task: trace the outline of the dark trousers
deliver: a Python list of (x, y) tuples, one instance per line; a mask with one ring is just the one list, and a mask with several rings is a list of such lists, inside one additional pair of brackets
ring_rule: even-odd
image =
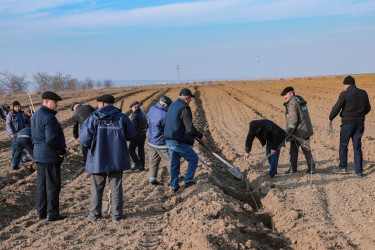
[(315, 165), (312, 154), (310, 146), (310, 140), (300, 140), (292, 139), (290, 142), (290, 161), (291, 167), (295, 172), (297, 169), (299, 149), (300, 145), (306, 160), (308, 168), (315, 167)]
[[(131, 141), (130, 140), (129, 149), (129, 153), (136, 167), (144, 168), (145, 164), (145, 155), (144, 146), (146, 138), (146, 134), (137, 134), (135, 139)], [(136, 152), (135, 153), (136, 148), (138, 148), (138, 156)]]
[(339, 151), (340, 163), (339, 167), (347, 170), (347, 159), (348, 145), (351, 137), (352, 139), (354, 154), (354, 159), (355, 169), (356, 173), (362, 173), (363, 171), (362, 165), (363, 161), (363, 158), (361, 146), (361, 138), (364, 132), (364, 123), (355, 123), (351, 124), (342, 124), (340, 132), (340, 144)]
[(86, 160), (88, 152), (88, 148), (84, 147), (82, 147), (83, 161), (86, 162)]
[(60, 164), (51, 164), (37, 163), (37, 200), (36, 204), (37, 210), (38, 215), (43, 216), (54, 216), (59, 214), (59, 194), (61, 189)]
[(31, 139), (26, 137), (17, 137), (16, 139), (16, 143), (15, 150), (12, 162), (12, 169), (18, 169), (20, 164), (21, 156), (24, 148), (25, 149), (33, 159), (33, 145)]

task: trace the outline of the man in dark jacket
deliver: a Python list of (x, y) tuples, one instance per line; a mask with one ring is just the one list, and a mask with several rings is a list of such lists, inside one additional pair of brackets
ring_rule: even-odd
[(304, 155), (307, 163), (308, 168), (306, 173), (315, 174), (315, 163), (312, 154), (310, 144), (310, 138), (313, 134), (313, 128), (307, 106), (306, 107), (307, 102), (299, 95), (295, 95), (293, 87), (287, 87), (282, 91), (281, 96), (283, 96), (285, 100), (284, 106), (285, 106), (286, 129), (287, 137), (287, 141), (290, 141), (290, 169), (284, 173), (297, 172), (297, 167), (299, 147), (301, 146)]
[[(145, 154), (144, 147), (148, 125), (147, 116), (141, 109), (138, 101), (134, 101), (130, 106), (130, 107), (133, 112), (131, 118), (131, 120), (136, 130), (137, 134), (136, 138), (130, 142), (129, 149), (130, 155), (135, 165), (135, 167), (131, 170), (143, 171), (145, 166)], [(138, 156), (136, 152), (135, 152), (138, 147)]]
[(284, 142), (286, 138), (286, 134), (284, 130), (274, 123), (272, 121), (264, 119), (265, 120), (255, 120), (250, 123), (249, 130), (246, 141), (244, 159), (248, 159), (252, 146), (253, 140), (257, 137), (261, 143), (262, 146), (266, 145), (266, 156), (268, 157), (268, 161), (270, 165), (270, 169), (268, 174), (272, 179), (277, 173), (277, 169), (281, 146), (284, 146)]
[[(96, 110), (90, 105), (82, 105), (77, 102), (74, 102), (71, 107), (72, 111), (74, 111), (72, 118), (74, 124), (73, 127), (73, 135), (76, 140), (79, 136), (79, 129), (82, 125), (82, 123)], [(85, 166), (86, 162), (87, 154), (87, 148), (83, 147), (82, 146), (82, 151), (83, 157), (81, 162), (80, 160), (81, 165)]]
[(169, 110), (168, 108), (166, 123), (164, 131), (164, 137), (165, 137), (167, 146), (169, 150), (171, 161), (171, 180), (170, 184), (174, 193), (180, 188), (178, 181), (180, 170), (180, 161), (181, 157), (188, 161), (188, 167), (186, 175), (184, 179), (185, 185), (186, 188), (196, 184), (194, 177), (198, 161), (198, 157), (194, 150), (190, 147), (194, 144), (194, 137), (199, 138), (204, 143), (206, 143), (206, 137), (194, 127), (192, 120), (192, 113), (189, 105), (193, 97), (195, 97), (189, 89), (184, 88), (180, 91), (178, 99), (170, 105)]
[(31, 128), (27, 127), (21, 130), (17, 133), (16, 142), (16, 147), (14, 157), (14, 162), (12, 162), (12, 169), (14, 170), (19, 169), (19, 165), (21, 160), (21, 156), (24, 149), (28, 152), (31, 157), (34, 158), (33, 155), (33, 147), (31, 135)]
[(97, 98), (98, 104), (98, 109), (94, 112), (83, 122), (80, 134), (80, 145), (89, 149), (86, 164), (86, 170), (92, 177), (92, 191), (90, 209), (88, 217), (89, 222), (94, 222), (102, 216), (102, 198), (104, 189), (106, 182), (108, 176), (109, 185), (111, 192), (111, 215), (113, 220), (118, 221), (123, 217), (123, 194), (122, 183), (123, 171), (131, 168), (130, 158), (126, 141), (133, 140), (136, 136), (136, 132), (129, 118), (113, 105), (115, 98), (111, 95), (103, 95)]
[(61, 188), (61, 181), (60, 170), (66, 151), (65, 137), (61, 126), (56, 117), (58, 105), (58, 101), (63, 100), (55, 92), (47, 91), (42, 94), (43, 103), (41, 107), (34, 114), (31, 120), (31, 127), (32, 139), (34, 146), (34, 161), (37, 165), (37, 216), (38, 220), (46, 218), (49, 221), (61, 220), (67, 218), (67, 215), (59, 213), (59, 195)]
[(6, 137), (11, 140), (12, 150), (12, 166), (15, 166), (14, 157), (16, 149), (16, 141), (17, 133), (25, 127), (26, 127), (30, 124), (30, 120), (26, 115), (21, 109), (21, 105), (18, 101), (14, 101), (13, 104), (13, 111), (9, 112), (6, 118)]
[(354, 154), (354, 158), (355, 170), (354, 174), (359, 177), (363, 177), (363, 170), (362, 166), (363, 158), (361, 146), (361, 138), (364, 132), (364, 126), (365, 116), (370, 112), (371, 108), (368, 96), (366, 91), (356, 87), (354, 78), (348, 75), (343, 82), (345, 91), (341, 92), (337, 102), (333, 107), (328, 119), (331, 121), (340, 113), (342, 123), (340, 133), (340, 144), (339, 152), (340, 162), (339, 167), (333, 170), (334, 173), (347, 173), (347, 148), (351, 137), (352, 139)]
[(150, 108), (148, 115), (149, 125), (148, 138), (148, 142), (149, 150), (148, 148), (149, 164), (149, 185), (160, 185), (161, 183), (157, 180), (157, 176), (160, 162), (162, 159), (170, 173), (170, 158), (168, 149), (164, 136), (164, 130), (166, 118), (167, 111), (172, 101), (169, 97), (163, 96), (158, 103)]

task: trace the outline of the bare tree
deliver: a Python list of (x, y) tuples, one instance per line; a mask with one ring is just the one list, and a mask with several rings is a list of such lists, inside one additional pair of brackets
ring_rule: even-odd
[(112, 84), (112, 80), (106, 79), (108, 80), (104, 80), (104, 88), (111, 88)]
[(94, 85), (94, 81), (89, 77), (86, 77), (85, 81), (84, 79), (84, 84), (86, 84), (87, 89), (93, 89)]
[(96, 86), (97, 89), (101, 89), (102, 87), (102, 82), (101, 81), (97, 81)]
[(47, 72), (37, 72), (33, 77), (36, 82), (38, 86), (38, 91), (45, 92), (43, 91), (49, 90), (51, 89), (52, 81), (52, 76), (49, 76)]
[(1, 75), (0, 81), (5, 88), (12, 94), (16, 94), (24, 92), (27, 90), (28, 84), (25, 80), (26, 76), (25, 74), (21, 75), (17, 75), (8, 71), (3, 71), (5, 72), (0, 72), (0, 77)]
[(68, 80), (66, 84), (66, 89), (69, 90), (74, 90), (78, 89), (79, 83), (77, 79), (73, 78), (72, 78)]
[(64, 76), (62, 72), (59, 72), (52, 76), (51, 87), (52, 91), (62, 91), (66, 89), (67, 82), (71, 79), (70, 75), (68, 75)]

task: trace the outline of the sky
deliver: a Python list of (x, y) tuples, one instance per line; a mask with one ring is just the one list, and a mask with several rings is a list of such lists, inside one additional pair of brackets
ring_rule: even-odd
[(95, 80), (177, 80), (177, 64), (181, 68), (179, 76), (181, 81), (196, 80), (255, 79), (366, 73), (375, 73), (375, 0), (364, 1), (354, 0), (204, 0), (199, 1), (145, 0), (0, 0), (0, 72), (8, 71), (17, 74), (26, 74), (28, 80), (32, 81), (33, 75), (38, 72), (53, 74), (60, 72), (82, 80), (89, 77)]

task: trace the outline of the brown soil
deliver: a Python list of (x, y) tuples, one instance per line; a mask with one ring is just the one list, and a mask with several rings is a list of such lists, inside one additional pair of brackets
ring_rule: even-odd
[[(360, 179), (351, 175), (335, 175), (330, 173), (338, 164), (338, 153), (340, 118), (334, 119), (334, 137), (326, 136), (325, 131), (328, 124), (328, 114), (343, 88), (342, 84), (343, 76), (271, 80), (259, 82), (241, 81), (225, 81), (210, 83), (199, 83), (186, 85), (197, 95), (191, 105), (195, 124), (206, 136), (210, 147), (229, 162), (239, 168), (246, 178), (239, 181), (227, 171), (227, 167), (198, 144), (193, 147), (208, 167), (199, 164), (196, 174), (197, 185), (173, 193), (168, 185), (169, 175), (164, 167), (160, 172), (160, 180), (165, 184), (157, 187), (148, 186), (148, 172), (124, 172), (124, 211), (127, 218), (114, 223), (109, 215), (95, 223), (88, 223), (87, 216), (89, 207), (91, 187), (90, 177), (79, 164), (80, 152), (78, 142), (69, 144), (69, 153), (62, 166), (62, 189), (60, 199), (60, 211), (69, 215), (67, 220), (55, 222), (37, 221), (35, 207), (36, 173), (30, 163), (23, 164), (20, 170), (11, 171), (11, 153), (10, 142), (6, 140), (4, 127), (0, 127), (0, 170), (0, 249), (38, 248), (47, 249), (63, 248), (104, 249), (112, 248), (121, 249), (375, 249), (375, 215), (374, 162), (375, 130), (373, 111), (367, 116), (365, 133), (362, 142), (365, 178)], [(283, 100), (279, 93), (287, 86), (293, 86), (298, 94), (303, 96), (307, 101), (315, 132), (311, 146), (317, 166), (317, 173), (313, 175), (305, 174), (306, 162), (300, 152), (298, 173), (291, 175), (283, 174), (289, 167), (288, 145), (281, 150), (278, 174), (273, 180), (265, 175), (268, 167), (264, 159), (264, 148), (255, 140), (250, 158), (246, 161), (242, 159), (249, 122), (255, 119), (267, 118), (284, 127)], [(136, 99), (141, 102), (143, 110), (147, 112), (164, 94), (173, 99), (177, 98), (181, 85), (157, 86), (69, 92), (63, 93), (57, 117), (63, 126), (67, 142), (72, 138), (71, 115), (70, 105), (74, 100), (95, 106), (97, 96), (104, 93), (114, 94), (118, 106), (124, 98), (123, 112), (130, 115), (129, 104)], [(374, 75), (356, 75), (357, 86), (366, 89), (371, 103), (375, 103)], [(28, 103), (28, 95), (4, 99), (9, 103), (17, 98), (22, 104)], [(349, 148), (349, 171), (353, 170), (353, 151)], [(32, 96), (36, 107), (40, 106), (40, 93)], [(186, 162), (183, 162), (182, 173), (186, 170)]]

